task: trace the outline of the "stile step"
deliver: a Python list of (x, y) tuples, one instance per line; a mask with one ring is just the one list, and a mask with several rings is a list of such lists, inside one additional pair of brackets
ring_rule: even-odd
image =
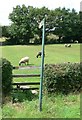
[(16, 75), (12, 75), (12, 77), (40, 77), (40, 74), (27, 74), (29, 75), (25, 74), (14, 74)]
[(15, 82), (17, 83), (12, 83), (12, 85), (40, 85), (40, 82)]

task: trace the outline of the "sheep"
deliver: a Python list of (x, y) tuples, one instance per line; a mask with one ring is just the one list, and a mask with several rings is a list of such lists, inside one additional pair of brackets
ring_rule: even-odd
[(39, 55), (41, 58), (42, 53), (43, 52), (39, 51), (36, 56), (38, 59)]
[(64, 44), (65, 47), (71, 47), (71, 44)]
[(67, 47), (67, 44), (64, 44), (65, 47)]
[(68, 44), (67, 47), (71, 47), (71, 44)]
[[(42, 52), (40, 50), (36, 56), (37, 58), (42, 56)], [(44, 55), (45, 57), (45, 52)]]
[(29, 61), (29, 57), (25, 57), (23, 58), (19, 61), (19, 65), (20, 67), (22, 63), (23, 65), (23, 62), (26, 66), (26, 62), (28, 65)]
[(74, 40), (74, 43), (78, 43), (77, 39), (75, 42)]

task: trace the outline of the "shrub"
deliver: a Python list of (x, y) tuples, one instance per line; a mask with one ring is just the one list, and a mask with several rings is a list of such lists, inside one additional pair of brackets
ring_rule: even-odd
[(12, 70), (13, 68), (11, 64), (7, 59), (3, 58), (1, 58), (0, 61), (0, 66), (2, 66), (2, 95), (6, 97), (7, 96), (11, 93), (12, 87)]
[(59, 92), (67, 94), (67, 93), (72, 92), (80, 91), (82, 87), (81, 85), (82, 83), (82, 76), (81, 76), (82, 74), (80, 68), (80, 64), (82, 67), (82, 64), (76, 63), (64, 63), (62, 64), (57, 64), (51, 65), (53, 64), (47, 64), (45, 65), (44, 76), (44, 86), (45, 90), (49, 93), (53, 93), (54, 92), (59, 93)]
[(60, 43), (59, 42), (58, 36), (57, 36), (53, 34), (48, 34), (50, 35), (47, 35), (45, 43), (48, 44)]

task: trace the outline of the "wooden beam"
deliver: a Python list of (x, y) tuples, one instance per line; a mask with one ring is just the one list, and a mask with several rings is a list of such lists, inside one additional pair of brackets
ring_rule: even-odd
[(15, 82), (17, 83), (12, 83), (12, 85), (40, 85), (40, 82)]
[(11, 76), (16, 77), (40, 77), (40, 74), (27, 74), (29, 75), (25, 74), (16, 74)]
[(35, 90), (40, 88), (13, 88), (13, 90)]
[(16, 69), (38, 69), (36, 68), (40, 69), (42, 67), (40, 66), (13, 66), (14, 71)]

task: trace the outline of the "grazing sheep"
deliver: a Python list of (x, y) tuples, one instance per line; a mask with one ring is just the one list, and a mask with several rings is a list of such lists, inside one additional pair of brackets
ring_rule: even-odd
[(67, 47), (71, 47), (71, 44), (68, 44)]
[(25, 65), (29, 63), (29, 57), (26, 57), (22, 58), (19, 62), (19, 67), (21, 64), (25, 64)]
[[(37, 58), (42, 56), (42, 52), (40, 50), (36, 56)], [(44, 55), (45, 57), (45, 54)]]
[(67, 44), (63, 45), (66, 47), (67, 47)]
[(74, 43), (78, 43), (77, 39), (75, 42), (74, 40)]

